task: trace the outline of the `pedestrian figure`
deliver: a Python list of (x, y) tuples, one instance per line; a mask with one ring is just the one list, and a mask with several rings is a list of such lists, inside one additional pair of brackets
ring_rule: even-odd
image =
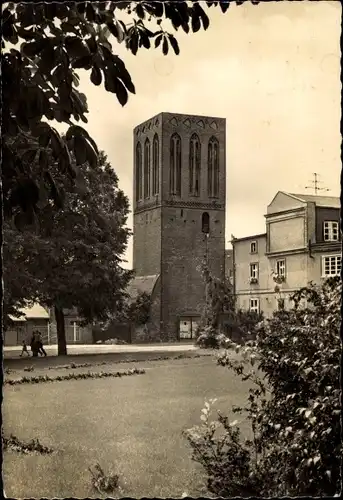
[(30, 340), (30, 345), (33, 357), (38, 357), (38, 351), (39, 349), (36, 337), (35, 331), (32, 332), (31, 342)]
[(47, 354), (43, 346), (43, 341), (41, 333), (38, 330), (37, 332), (36, 331), (37, 335), (38, 352), (42, 355), (47, 356)]
[(20, 357), (22, 357), (24, 353), (25, 352), (30, 358), (30, 354), (27, 347), (26, 341), (25, 338), (22, 342), (22, 351), (20, 355)]

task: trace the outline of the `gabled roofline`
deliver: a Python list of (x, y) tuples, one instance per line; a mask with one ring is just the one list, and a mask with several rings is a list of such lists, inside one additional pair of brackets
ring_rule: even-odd
[(259, 233), (261, 234), (257, 234), (240, 238), (237, 238), (231, 239), (231, 243), (242, 241), (247, 240), (252, 240), (264, 237), (268, 236), (267, 235), (267, 233)]
[(287, 192), (283, 191), (278, 191), (275, 196), (274, 196), (272, 200), (267, 206), (267, 208), (272, 204), (278, 195), (279, 193), (284, 194), (284, 195), (294, 199), (303, 203), (306, 203), (306, 201), (295, 196)]

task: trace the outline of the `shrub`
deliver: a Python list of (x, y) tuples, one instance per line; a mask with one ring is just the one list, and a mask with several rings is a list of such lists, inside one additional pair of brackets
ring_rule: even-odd
[(150, 318), (151, 296), (145, 292), (139, 292), (135, 300), (128, 304), (125, 312), (127, 319), (136, 325), (143, 325), (147, 323)]
[(238, 343), (243, 344), (248, 341), (256, 339), (256, 335), (258, 326), (261, 321), (263, 321), (263, 313), (257, 313), (253, 311), (248, 311), (240, 309), (229, 314), (228, 314), (224, 321), (222, 328), (226, 336), (232, 340)]
[(197, 345), (203, 348), (218, 348), (224, 346), (227, 339), (221, 330), (221, 317), (224, 313), (233, 312), (235, 302), (230, 283), (226, 280), (222, 281), (212, 276), (207, 262), (203, 262), (199, 269), (202, 275), (205, 285), (205, 305), (200, 322), (196, 330), (195, 336)]
[(116, 474), (111, 472), (107, 474), (104, 471), (101, 466), (97, 463), (94, 467), (94, 471), (90, 466), (89, 469), (91, 476), (91, 482), (93, 487), (98, 493), (103, 494), (108, 494), (116, 492), (119, 487), (119, 476)]
[[(341, 438), (340, 371), (341, 344), (339, 331), (341, 318), (340, 305), (342, 285), (338, 279), (329, 279), (320, 288), (312, 285), (297, 292), (293, 298), (295, 305), (292, 310), (275, 312), (271, 319), (263, 321), (257, 329), (257, 338), (243, 346), (236, 345), (236, 351), (241, 354), (240, 359), (233, 359), (228, 350), (218, 358), (218, 363), (233, 370), (235, 374), (252, 383), (245, 406), (241, 408), (232, 408), (232, 412), (245, 415), (251, 426), (252, 439), (242, 438), (238, 422), (230, 423), (229, 419), (219, 413), (215, 422), (208, 418), (210, 407), (207, 402), (202, 424), (187, 431), (186, 435), (193, 452), (193, 459), (203, 465), (208, 479), (208, 490), (218, 496), (332, 496), (339, 493), (341, 484), (341, 467), (342, 445)], [(300, 310), (299, 305), (304, 298), (309, 306)]]
[(28, 442), (21, 441), (15, 436), (11, 434), (9, 438), (2, 437), (3, 449), (5, 450), (10, 449), (10, 450), (24, 454), (34, 453), (38, 453), (43, 455), (46, 454), (50, 454), (54, 451), (52, 448), (42, 445), (37, 438), (32, 440)]

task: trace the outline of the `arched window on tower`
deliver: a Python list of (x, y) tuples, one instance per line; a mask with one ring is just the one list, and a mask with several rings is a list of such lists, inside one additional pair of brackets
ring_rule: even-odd
[(150, 143), (149, 139), (146, 139), (144, 146), (144, 198), (149, 198), (150, 194)]
[(209, 234), (210, 230), (210, 218), (208, 213), (206, 212), (205, 211), (202, 215), (202, 232), (206, 234)]
[(218, 141), (215, 137), (211, 137), (209, 141), (208, 148), (208, 197), (218, 197), (219, 191), (219, 145)]
[(178, 134), (174, 134), (171, 136), (170, 151), (170, 194), (181, 196), (181, 139)]
[(136, 163), (135, 176), (136, 174), (135, 183), (136, 197), (136, 201), (138, 201), (142, 199), (142, 148), (140, 142), (138, 142), (136, 146)]
[(191, 195), (195, 196), (199, 196), (200, 190), (200, 179), (201, 157), (201, 149), (199, 137), (195, 134), (192, 134), (190, 141), (190, 147), (189, 170), (189, 191)]
[(158, 194), (159, 190), (159, 139), (157, 134), (155, 134), (153, 141), (153, 149), (152, 170), (152, 194), (154, 195)]

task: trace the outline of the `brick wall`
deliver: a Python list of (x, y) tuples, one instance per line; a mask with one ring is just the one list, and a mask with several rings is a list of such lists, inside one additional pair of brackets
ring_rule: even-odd
[(136, 272), (137, 276), (142, 276), (158, 274), (160, 273), (161, 254), (161, 208), (154, 208), (150, 209), (147, 209), (138, 213), (134, 214), (134, 218), (133, 229), (134, 233), (133, 244), (133, 268)]
[[(158, 197), (151, 197), (138, 203), (134, 202), (134, 223), (133, 266), (138, 275), (160, 274), (160, 303), (155, 299), (152, 308), (152, 320), (149, 328), (153, 333), (161, 320), (159, 335), (162, 340), (178, 340), (179, 317), (200, 315), (204, 306), (205, 290), (199, 267), (207, 253), (210, 267), (214, 275), (223, 279), (225, 267), (225, 201), (226, 191), (225, 154), (225, 119), (166, 113), (162, 113), (135, 128), (134, 135), (134, 147), (139, 139), (143, 146), (147, 136), (151, 141), (156, 131), (160, 136), (160, 193)], [(219, 193), (216, 199), (208, 198), (207, 183), (207, 167), (208, 141), (213, 135), (219, 141)], [(201, 145), (201, 172), (199, 196), (190, 196), (189, 191), (189, 141), (194, 131), (198, 135)], [(181, 196), (170, 195), (170, 139), (173, 133), (178, 133), (181, 138)], [(202, 230), (202, 215), (206, 211), (210, 217), (210, 235), (207, 241)]]

